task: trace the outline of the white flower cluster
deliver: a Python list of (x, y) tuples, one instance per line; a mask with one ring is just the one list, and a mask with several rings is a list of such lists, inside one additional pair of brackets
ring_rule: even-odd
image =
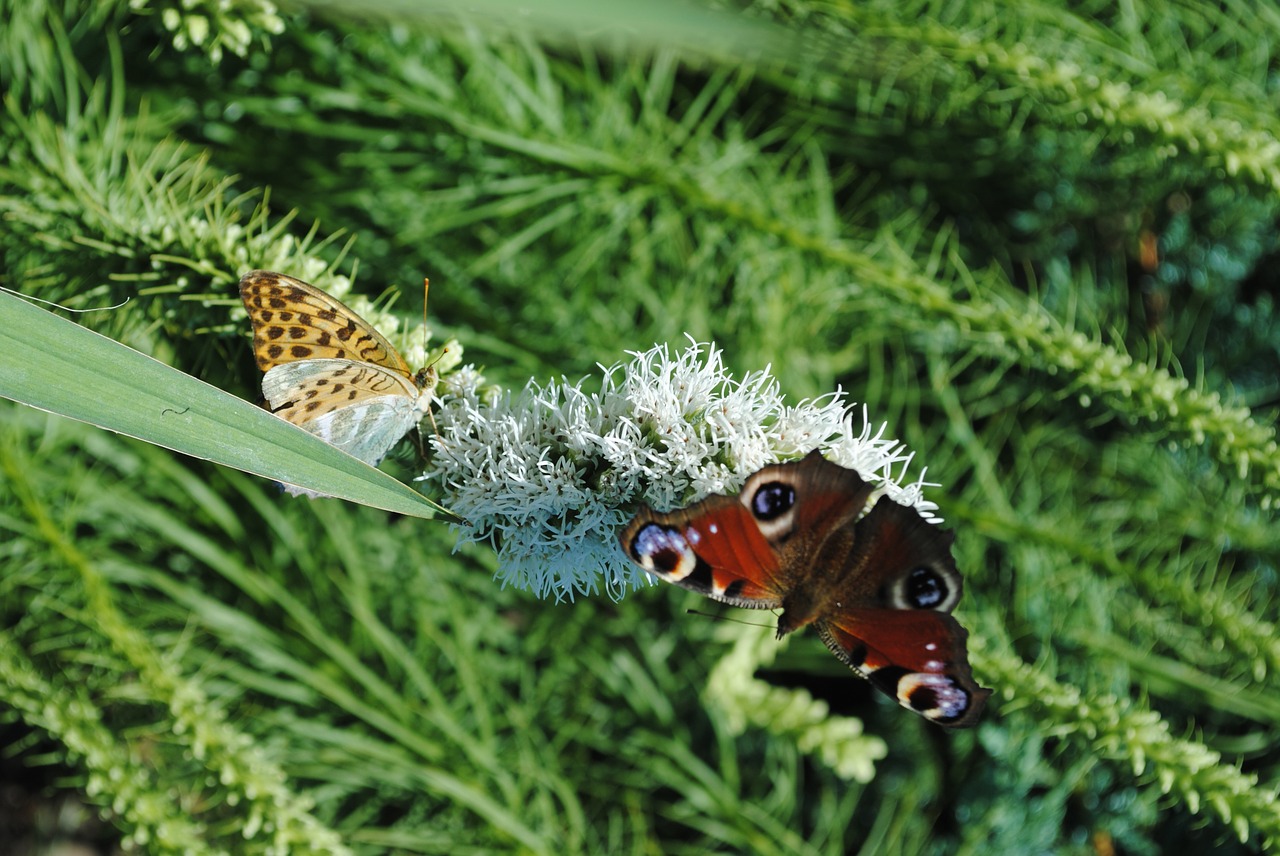
[(665, 345), (634, 355), (633, 361), (604, 369), (599, 392), (589, 393), (564, 379), (542, 386), (531, 382), (519, 395), (484, 396), (477, 371), (463, 366), (441, 384), (434, 453), (425, 479), (436, 482), (449, 509), (462, 518), (459, 543), (488, 541), (499, 554), (498, 580), (560, 599), (598, 591), (600, 580), (614, 598), (648, 581), (646, 575), (625, 557), (616, 540), (619, 529), (643, 502), (663, 510), (685, 505), (708, 494), (737, 491), (747, 476), (769, 463), (798, 458), (818, 447), (832, 461), (855, 469), (896, 501), (917, 507), (930, 520), (936, 506), (921, 498), (922, 481), (898, 485), (911, 458), (900, 443), (884, 437), (884, 425), (873, 435), (864, 415), (856, 433), (842, 391), (788, 407), (767, 368), (738, 380), (728, 375), (717, 347), (696, 343), (674, 356)]

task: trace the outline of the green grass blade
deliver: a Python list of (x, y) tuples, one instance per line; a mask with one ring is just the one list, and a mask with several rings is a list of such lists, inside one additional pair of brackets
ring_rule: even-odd
[(405, 485), (256, 406), (179, 371), (137, 351), (5, 293), (0, 293), (0, 396), (212, 462), (335, 497), (415, 517), (430, 518), (445, 510)]

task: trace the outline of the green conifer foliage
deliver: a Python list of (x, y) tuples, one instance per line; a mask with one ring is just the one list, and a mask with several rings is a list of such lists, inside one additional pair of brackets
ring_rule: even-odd
[[(739, 378), (766, 367), (795, 401), (841, 388), (918, 455), (909, 469), (956, 533), (975, 677), (997, 690), (976, 730), (949, 735), (877, 701), (813, 639), (773, 640), (685, 611), (704, 606), (666, 587), (557, 603), (495, 583), (495, 553), (482, 543), (456, 550), (448, 526), (330, 500), (290, 501), (265, 481), (10, 402), (0, 402), (0, 696), (9, 768), (50, 767), (50, 781), (105, 816), (118, 840), (149, 853), (1063, 853), (1256, 852), (1280, 842), (1280, 635), (1277, 631), (1280, 357), (1275, 268), (1280, 166), (1275, 7), (1265, 3), (770, 2), (718, 7), (677, 4), (430, 4), (0, 0), (0, 285), (83, 313), (76, 321), (251, 401), (259, 384), (234, 283), (250, 268), (273, 268), (316, 282), (358, 270), (357, 287), (373, 297), (398, 285), (397, 316), (416, 321), (421, 277), (432, 278), (429, 318), (503, 389), (582, 378), (659, 343), (715, 342)], [(0, 394), (16, 388), (29, 364), (96, 395), (54, 340), (25, 343), (0, 308)], [(384, 466), (407, 481), (421, 471), (404, 453)]]

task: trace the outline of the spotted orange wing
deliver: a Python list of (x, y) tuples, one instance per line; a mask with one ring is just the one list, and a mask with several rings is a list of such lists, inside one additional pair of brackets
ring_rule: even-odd
[(413, 374), (401, 355), (375, 328), (338, 300), (309, 284), (288, 275), (256, 269), (245, 275), (240, 282), (240, 294), (252, 324), (254, 335), (253, 349), (259, 368), (265, 372), (278, 365), (301, 360), (324, 359), (342, 359), (378, 365), (411, 379)]

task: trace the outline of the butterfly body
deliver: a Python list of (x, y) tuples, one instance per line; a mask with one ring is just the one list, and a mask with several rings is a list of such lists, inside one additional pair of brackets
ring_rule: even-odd
[(620, 537), (628, 556), (656, 576), (724, 602), (748, 608), (780, 608), (779, 637), (811, 624), (837, 657), (903, 705), (944, 726), (973, 725), (989, 693), (974, 682), (965, 652), (966, 631), (949, 614), (960, 598), (962, 584), (949, 549), (955, 536), (927, 522), (918, 512), (882, 496), (866, 511), (875, 490), (854, 471), (831, 463), (814, 452), (801, 461), (766, 467), (749, 477), (740, 495), (712, 496), (685, 509), (664, 513), (642, 508)]
[(335, 298), (298, 279), (268, 271), (253, 271), (241, 278), (240, 293), (253, 325), (255, 359), (264, 373), (262, 388), (267, 407), (275, 414), (373, 466), (428, 412), (435, 383), (434, 369), (424, 368), (414, 374), (396, 349), (371, 325)]

